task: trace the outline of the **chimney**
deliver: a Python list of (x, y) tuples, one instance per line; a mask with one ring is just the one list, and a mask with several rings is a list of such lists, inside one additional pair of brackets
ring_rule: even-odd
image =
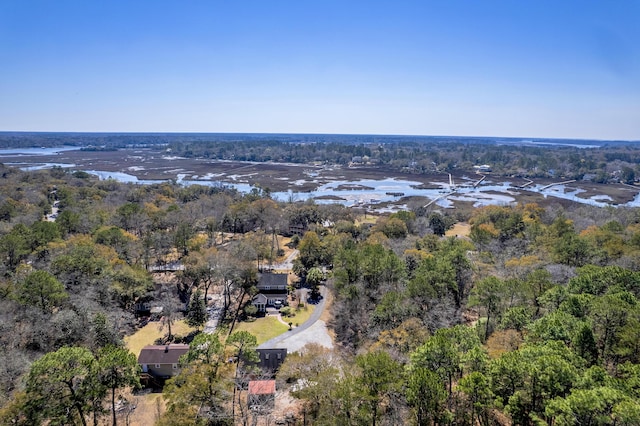
[(168, 353), (169, 349), (169, 345), (166, 345), (165, 347), (165, 351), (163, 352)]

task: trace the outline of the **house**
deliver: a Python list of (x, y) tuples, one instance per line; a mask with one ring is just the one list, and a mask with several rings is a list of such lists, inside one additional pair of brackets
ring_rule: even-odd
[(492, 171), (492, 169), (490, 165), (485, 164), (483, 165), (478, 165), (474, 166), (474, 170), (475, 169), (477, 173), (487, 173)]
[(163, 307), (152, 304), (152, 302), (143, 302), (134, 304), (134, 310), (136, 317), (152, 317), (152, 320), (156, 320), (162, 316)]
[(284, 361), (287, 355), (287, 348), (273, 348), (271, 349), (255, 349), (258, 353), (260, 361), (259, 360), (258, 366), (263, 372), (275, 374), (281, 365)]
[(152, 306), (151, 302), (139, 302), (134, 305), (134, 310), (136, 317), (143, 316), (149, 316)]
[(155, 379), (166, 379), (175, 375), (180, 371), (179, 358), (183, 355), (187, 353), (189, 349), (189, 345), (185, 344), (168, 344), (166, 345), (147, 345), (141, 351), (138, 358), (138, 363), (141, 367), (143, 373)]
[(262, 273), (257, 284), (258, 294), (252, 299), (252, 304), (257, 307), (259, 312), (264, 312), (267, 306), (279, 306), (286, 305), (288, 294), (287, 286), (288, 282), (288, 274)]
[(297, 235), (301, 236), (305, 234), (306, 233), (308, 229), (308, 225), (304, 224), (291, 224), (289, 227), (289, 233), (292, 235)]
[(248, 385), (248, 402), (251, 409), (255, 411), (260, 411), (272, 409), (275, 405), (275, 400), (276, 384), (275, 380), (251, 380)]

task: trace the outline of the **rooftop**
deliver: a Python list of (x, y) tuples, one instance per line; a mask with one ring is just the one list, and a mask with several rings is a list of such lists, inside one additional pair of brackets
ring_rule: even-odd
[(258, 288), (260, 289), (268, 285), (272, 289), (281, 288), (286, 289), (288, 281), (288, 274), (266, 273), (262, 273), (259, 279)]
[(174, 364), (178, 363), (181, 356), (188, 352), (190, 346), (186, 344), (170, 344), (168, 345), (147, 345), (142, 349), (138, 358), (138, 364)]
[(270, 395), (275, 393), (276, 384), (275, 380), (259, 380), (255, 381), (249, 381), (248, 391), (249, 395)]

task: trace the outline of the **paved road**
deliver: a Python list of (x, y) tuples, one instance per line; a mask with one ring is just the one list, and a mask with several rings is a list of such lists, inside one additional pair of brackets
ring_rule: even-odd
[(293, 267), (293, 260), (298, 256), (299, 252), (297, 249), (296, 249), (291, 252), (283, 262), (274, 264), (271, 265), (271, 268), (275, 270), (287, 270), (291, 271)]
[(210, 334), (214, 333), (216, 329), (219, 322), (220, 316), (222, 312), (222, 303), (223, 305), (222, 295), (212, 295), (212, 301), (208, 307), (207, 306), (207, 311), (209, 318), (205, 325), (203, 332)]
[(316, 343), (329, 348), (333, 348), (333, 342), (327, 330), (325, 322), (319, 319), (323, 312), (325, 307), (327, 296), (326, 298), (327, 289), (323, 285), (320, 290), (323, 297), (320, 302), (316, 305), (314, 311), (308, 320), (303, 324), (260, 345), (258, 349), (283, 348), (287, 348), (289, 352), (294, 352), (298, 350), (308, 343)]

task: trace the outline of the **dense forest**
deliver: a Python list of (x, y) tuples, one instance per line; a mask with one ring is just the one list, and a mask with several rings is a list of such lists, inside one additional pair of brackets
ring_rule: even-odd
[[(279, 388), (291, 392), (304, 413), (287, 420), (292, 424), (366, 425), (639, 425), (640, 417), (640, 211), (636, 209), (523, 205), (482, 207), (465, 214), (421, 208), (366, 219), (343, 206), (276, 202), (258, 191), (245, 195), (229, 189), (165, 184), (143, 186), (96, 180), (84, 173), (68, 173), (60, 169), (25, 172), (0, 165), (0, 355), (0, 424), (116, 424), (115, 396), (124, 389), (138, 386), (136, 358), (124, 348), (122, 338), (136, 329), (135, 304), (151, 300), (162, 304), (169, 328), (173, 317), (189, 316), (194, 294), (224, 290), (223, 326), (217, 334), (195, 333), (181, 373), (163, 388), (167, 408), (158, 424), (250, 424), (250, 409), (236, 397), (241, 360), (251, 359), (256, 337), (232, 330), (253, 294), (258, 268), (278, 256), (272, 236), (306, 230), (293, 240), (300, 252), (293, 269), (301, 280), (323, 282), (332, 293), (331, 323), (338, 349), (332, 351), (313, 345), (288, 356), (277, 375)], [(545, 169), (582, 164), (584, 157), (608, 152), (568, 148), (545, 160), (543, 153), (507, 146), (471, 149), (460, 143), (450, 151), (472, 163), (490, 162), (506, 169), (529, 157), (549, 162)], [(383, 155), (392, 149), (396, 158), (402, 149), (418, 163), (432, 157), (423, 145), (411, 150), (401, 144), (379, 149), (362, 144), (345, 150), (345, 159), (358, 155), (388, 161)], [(274, 146), (271, 160), (296, 161), (296, 146), (307, 155), (314, 148), (319, 159), (337, 146), (318, 144), (312, 146), (262, 142)], [(157, 271), (178, 261), (184, 266), (168, 284)], [(460, 221), (469, 224), (469, 235), (445, 236), (445, 231)], [(632, 167), (637, 162), (632, 149), (624, 160)], [(181, 144), (181, 155), (189, 155), (190, 144)], [(216, 144), (198, 144), (199, 149), (214, 149)], [(237, 144), (238, 152), (251, 152)]]

